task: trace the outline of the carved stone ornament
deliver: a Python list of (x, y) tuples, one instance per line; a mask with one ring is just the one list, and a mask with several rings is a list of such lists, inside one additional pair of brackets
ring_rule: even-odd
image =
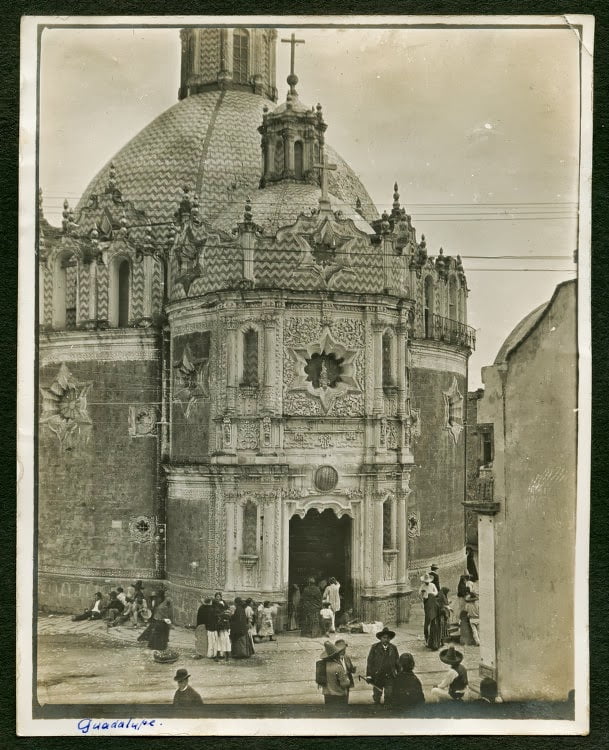
[(320, 338), (303, 347), (294, 348), (289, 351), (294, 365), (295, 375), (289, 388), (290, 391), (304, 391), (319, 399), (324, 413), (328, 412), (337, 398), (352, 392), (361, 392), (361, 387), (357, 379), (355, 360), (359, 350), (350, 348), (334, 340), (329, 330), (325, 328), (321, 333)]
[(230, 448), (232, 444), (232, 426), (231, 419), (228, 416), (223, 419), (222, 432), (223, 448)]
[(86, 442), (88, 438), (91, 422), (87, 409), (87, 396), (92, 386), (92, 382), (82, 383), (77, 381), (63, 362), (53, 382), (49, 388), (40, 388), (41, 398), (41, 414), (39, 423), (57, 436), (63, 450), (70, 451), (76, 446), (79, 440)]
[(411, 511), (408, 513), (407, 524), (407, 532), (408, 538), (413, 539), (419, 537), (421, 533), (420, 524), (420, 513), (417, 511)]
[(195, 403), (203, 399), (209, 398), (209, 360), (205, 358), (197, 361), (193, 357), (189, 345), (187, 344), (184, 348), (181, 361), (175, 366), (176, 378), (174, 400), (181, 402), (184, 409), (185, 417), (188, 419)]
[(157, 409), (152, 406), (131, 406), (129, 409), (129, 435), (132, 437), (144, 437), (156, 435), (156, 427), (158, 416)]
[(262, 420), (262, 431), (263, 447), (270, 447), (272, 440), (272, 434), (271, 430), (272, 426), (270, 416), (265, 416)]
[(132, 518), (129, 523), (129, 530), (132, 540), (138, 543), (144, 543), (151, 542), (154, 538), (156, 529), (155, 520), (143, 515)]
[(454, 375), (451, 385), (448, 391), (443, 392), (445, 411), (445, 422), (444, 427), (448, 432), (455, 444), (457, 444), (461, 433), (463, 429), (463, 397), (459, 390), (456, 378)]
[[(333, 276), (342, 271), (354, 273), (350, 253), (356, 238), (354, 234), (348, 233), (348, 228), (340, 224), (332, 218), (327, 216), (317, 216), (312, 220), (302, 218), (293, 230), (302, 251), (302, 258), (299, 266), (301, 270), (313, 270), (320, 278), (327, 287)], [(305, 229), (305, 223), (310, 223), (315, 220), (316, 225)]]

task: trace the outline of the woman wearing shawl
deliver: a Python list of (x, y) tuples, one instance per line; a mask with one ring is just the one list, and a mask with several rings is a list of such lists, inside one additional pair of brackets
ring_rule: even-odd
[(322, 605), (322, 595), (320, 589), (315, 583), (315, 579), (310, 578), (301, 595), (300, 606), (300, 615), (301, 635), (308, 637), (319, 637), (321, 633), (319, 613)]
[(213, 658), (218, 661), (224, 656), (227, 662), (229, 660), (231, 648), (231, 644), (229, 636), (230, 624), (230, 617), (225, 603), (220, 592), (216, 592), (212, 606), (214, 618), (214, 630), (215, 634), (214, 643), (214, 647), (215, 653)]
[(299, 613), (301, 594), (298, 584), (293, 584), (290, 589), (289, 596), (289, 619), (288, 630), (299, 630)]
[(255, 652), (252, 640), (249, 631), (247, 616), (245, 610), (245, 604), (241, 598), (235, 598), (235, 610), (230, 617), (230, 630), (231, 652), (232, 657), (237, 659), (248, 658)]
[(437, 650), (442, 645), (441, 630), (441, 608), (436, 595), (429, 593), (424, 602), (425, 617), (429, 624), (429, 630), (426, 645), (430, 650)]
[(148, 641), (148, 648), (159, 651), (165, 651), (168, 645), (170, 626), (172, 622), (173, 616), (171, 600), (166, 598), (156, 606), (152, 617), (152, 629)]
[(195, 635), (195, 649), (196, 653), (195, 658), (200, 659), (208, 655), (209, 642), (208, 631), (212, 624), (212, 600), (208, 597), (202, 597), (201, 604), (198, 608)]
[(441, 640), (443, 644), (449, 637), (448, 627), (452, 614), (452, 610), (449, 605), (450, 603), (448, 599), (449, 587), (442, 587), (438, 595), (437, 599), (440, 610), (441, 634)]

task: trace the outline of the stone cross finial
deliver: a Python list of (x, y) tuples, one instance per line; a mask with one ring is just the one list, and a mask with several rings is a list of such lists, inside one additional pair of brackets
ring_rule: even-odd
[(295, 46), (300, 43), (304, 45), (305, 40), (296, 39), (295, 33), (292, 33), (290, 39), (282, 39), (281, 43), (288, 43), (291, 45), (290, 68), (290, 73), (287, 79), (287, 82), (290, 87), (290, 94), (295, 95), (297, 94), (295, 87), (298, 82), (298, 78), (295, 74), (294, 68), (295, 58)]
[(330, 164), (326, 163), (324, 152), (322, 150), (322, 157), (320, 163), (312, 165), (315, 168), (321, 170), (321, 193), (320, 202), (329, 202), (328, 191), (327, 170), (334, 171), (338, 168), (336, 164)]

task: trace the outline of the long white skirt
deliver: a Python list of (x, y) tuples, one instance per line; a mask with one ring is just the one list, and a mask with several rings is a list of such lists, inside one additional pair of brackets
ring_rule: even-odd
[(208, 637), (207, 658), (214, 658), (217, 653), (217, 641), (218, 643), (217, 635), (218, 635), (216, 631), (211, 630), (207, 632)]
[(217, 631), (217, 637), (216, 652), (231, 652), (231, 644), (229, 635), (229, 631), (225, 630)]

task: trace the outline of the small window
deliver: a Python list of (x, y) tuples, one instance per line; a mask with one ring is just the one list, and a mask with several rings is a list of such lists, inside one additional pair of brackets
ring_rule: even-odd
[(449, 313), (448, 317), (454, 321), (458, 320), (458, 302), (457, 297), (458, 293), (457, 288), (457, 283), (455, 278), (451, 277), (449, 284)]
[(392, 513), (391, 500), (387, 499), (383, 504), (383, 549), (392, 549)]
[(296, 179), (303, 179), (304, 175), (303, 149), (303, 145), (301, 141), (296, 141), (294, 145), (294, 171)]
[(382, 339), (382, 378), (384, 387), (394, 385), (392, 362), (392, 355), (393, 343), (391, 334), (388, 332), (384, 332)]
[(434, 288), (432, 276), (427, 276), (425, 280), (424, 295), (424, 334), (426, 338), (433, 338), (433, 319), (434, 297)]
[(243, 370), (242, 385), (251, 386), (258, 386), (258, 332), (253, 329), (249, 329), (244, 333), (243, 340)]
[(257, 529), (258, 511), (257, 507), (252, 501), (248, 500), (245, 504), (243, 510), (243, 527), (242, 538), (243, 554), (248, 555), (257, 555)]
[(279, 138), (275, 141), (274, 158), (274, 171), (278, 177), (283, 173), (284, 167), (284, 149), (283, 140)]
[(248, 83), (248, 70), (249, 42), (248, 31), (241, 29), (236, 29), (233, 35), (233, 81), (242, 84)]

